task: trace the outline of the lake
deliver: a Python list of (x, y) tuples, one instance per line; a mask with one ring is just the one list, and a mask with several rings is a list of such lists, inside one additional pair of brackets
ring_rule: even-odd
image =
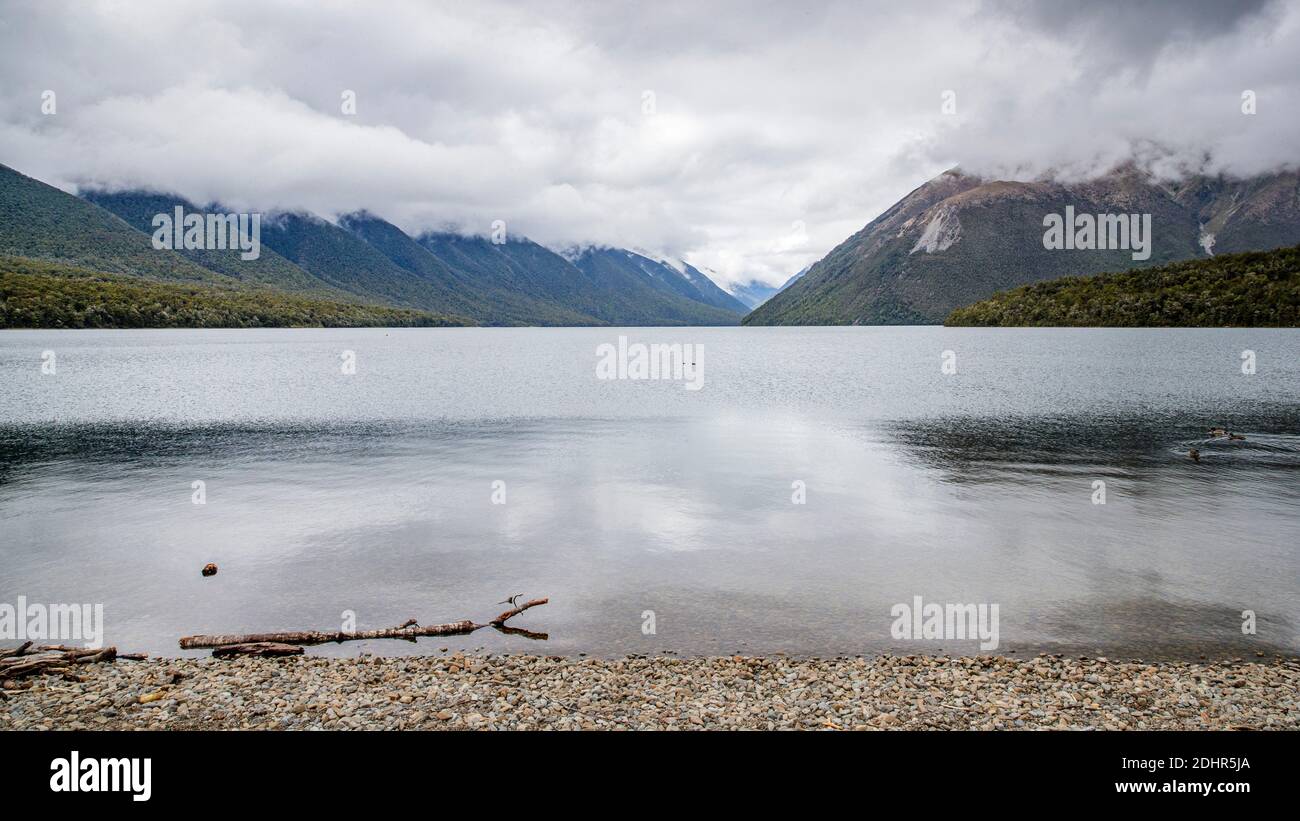
[[(549, 636), (544, 641), (485, 629), (467, 636), (324, 646), (314, 654), (421, 653), (450, 649), (596, 655), (773, 653), (805, 655), (980, 652), (977, 639), (897, 639), (892, 608), (915, 601), (998, 605), (999, 653), (1068, 652), (1129, 658), (1242, 656), (1300, 650), (1300, 330), (972, 329), (851, 328), (0, 331), (0, 601), (104, 603), (105, 641), (125, 650), (181, 655), (176, 639), (192, 633), (339, 628), (347, 610), (361, 628), (493, 617), (508, 595), (551, 597), (511, 623)], [(678, 380), (597, 379), (598, 349), (627, 342), (695, 345), (699, 391)], [(1212, 425), (1243, 433), (1244, 441), (1206, 436)], [(1255, 373), (1242, 373), (1243, 351), (1254, 351)], [(1242, 633), (1243, 611), (1254, 612), (1255, 633)], [(209, 579), (198, 572), (209, 561), (221, 569)]]

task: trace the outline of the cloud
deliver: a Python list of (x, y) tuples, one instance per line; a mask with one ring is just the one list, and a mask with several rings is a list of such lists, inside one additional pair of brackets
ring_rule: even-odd
[[(650, 248), (718, 271), (724, 280), (781, 282), (832, 248), (917, 185), (950, 165), (999, 176), (1088, 175), (1138, 153), (1161, 167), (1252, 174), (1300, 161), (1300, 9), (1295, 2), (1155, 4), (1099, 3), (956, 2), (940, 6), (887, 3), (475, 3), (313, 3), (212, 0), (201, 2), (6, 3), (0, 17), (0, 161), (67, 189), (87, 184), (174, 190), (192, 199), (261, 208), (307, 209), (328, 217), (364, 207), (412, 231), (455, 225), (468, 232), (486, 232), (494, 219), (554, 247), (584, 243)], [(41, 114), (41, 92), (57, 92), (57, 114)], [(1241, 114), (1241, 93), (1256, 93), (1258, 114)], [(355, 116), (340, 109), (344, 90), (356, 94)], [(943, 112), (944, 91), (953, 91), (954, 112)]]

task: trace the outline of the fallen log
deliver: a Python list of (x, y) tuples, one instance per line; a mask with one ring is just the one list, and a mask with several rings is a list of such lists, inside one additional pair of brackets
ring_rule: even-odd
[(218, 647), (213, 650), (213, 656), (219, 658), (238, 656), (249, 656), (266, 657), (296, 655), (304, 654), (304, 648), (300, 645), (272, 642), (256, 642), (254, 643), (232, 644)]
[(47, 664), (53, 662), (64, 662), (63, 656), (59, 654), (39, 654), (5, 659), (0, 662), (0, 677), (6, 677), (12, 671), (35, 665)]
[(32, 651), (54, 651), (66, 653), (79, 654), (94, 653), (99, 651), (97, 649), (80, 646), (76, 646), (60, 644), (48, 644), (35, 646)]
[(12, 667), (0, 674), (0, 678), (9, 679), (16, 679), (39, 673), (61, 673), (66, 674), (72, 671), (62, 659), (36, 659), (26, 664)]
[(411, 639), (424, 636), (436, 636), (469, 633), (482, 626), (466, 620), (444, 624), (359, 631), (290, 631), (250, 634), (225, 634), (188, 636), (180, 639), (180, 647), (184, 649), (214, 648), (225, 645), (258, 643), (315, 644), (384, 638)]
[(56, 645), (37, 648), (36, 652), (26, 652), (30, 646), (30, 642), (21, 648), (26, 653), (22, 655), (15, 654), (0, 659), (0, 680), (16, 679), (36, 674), (57, 673), (73, 678), (72, 669), (74, 665), (95, 663), (102, 661), (113, 661), (116, 657), (116, 648), (111, 646), (100, 649), (68, 648)]
[(60, 653), (39, 653), (35, 654), (29, 654), (19, 657), (13, 657), (0, 660), (0, 670), (6, 670), (37, 662), (45, 662), (50, 660), (65, 661), (71, 661), (68, 657)]
[(23, 644), (16, 648), (0, 649), (0, 659), (16, 656), (21, 656), (32, 646), (33, 642), (29, 640)]
[[(511, 610), (503, 612), (486, 624), (476, 623), (469, 619), (448, 623), (422, 626), (415, 623), (415, 619), (409, 619), (402, 626), (372, 630), (348, 631), (285, 631), (249, 634), (207, 634), (182, 637), (178, 642), (182, 649), (219, 648), (232, 645), (265, 644), (309, 645), (373, 639), (400, 639), (413, 641), (421, 637), (467, 634), (488, 626), (514, 633), (513, 629), (505, 628), (505, 621), (530, 608), (548, 603), (550, 598), (540, 598), (525, 603)], [(546, 637), (544, 633), (533, 633), (528, 637), (539, 638)]]
[(76, 664), (84, 664), (115, 660), (116, 656), (116, 648), (109, 646), (97, 652), (78, 654), (65, 654), (71, 657)]
[[(32, 642), (28, 641), (21, 647), (17, 649), (21, 651), (31, 650), (29, 654), (39, 652), (54, 652), (63, 653), (73, 657), (78, 657), (97, 654), (108, 648), (91, 648), (83, 646), (74, 646), (59, 644), (37, 645), (33, 647)], [(22, 651), (17, 654), (22, 655)]]

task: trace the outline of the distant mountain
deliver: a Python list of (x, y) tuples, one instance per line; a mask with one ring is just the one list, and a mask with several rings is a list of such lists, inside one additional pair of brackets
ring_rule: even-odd
[(627, 312), (615, 295), (601, 293), (592, 281), (561, 256), (530, 240), (516, 237), (498, 244), (485, 237), (430, 231), (419, 236), (417, 242), (445, 265), (456, 272), (463, 287), (481, 294), (493, 305), (500, 304), (511, 322), (533, 325), (602, 325), (619, 321)]
[(451, 313), (447, 290), (443, 285), (397, 265), (375, 247), (353, 232), (313, 215), (305, 213), (281, 213), (270, 216), (262, 221), (262, 243), (320, 280), (341, 291), (394, 306)]
[[(748, 308), (741, 301), (721, 288), (703, 271), (680, 259), (652, 253), (638, 249), (623, 251), (645, 260), (649, 264), (643, 266), (643, 272), (653, 280), (664, 285), (666, 290), (706, 304), (741, 314), (748, 313)], [(682, 282), (691, 287), (683, 287)]]
[[(638, 315), (659, 317), (655, 324), (684, 325), (736, 325), (746, 309), (733, 298), (729, 300), (735, 307), (718, 307), (707, 300), (719, 301), (693, 277), (708, 279), (694, 268), (689, 276), (667, 264), (625, 249), (592, 247), (574, 254), (573, 265), (584, 273), (601, 291), (620, 297), (619, 302)], [(612, 320), (618, 324), (633, 324), (624, 319)]]
[(809, 265), (794, 274), (777, 289), (777, 293), (787, 290), (792, 285), (806, 274), (813, 267)]
[(126, 274), (164, 280), (234, 284), (233, 280), (195, 263), (172, 251), (153, 249), (150, 238), (107, 210), (20, 173), (0, 164), (0, 254), (59, 262), (104, 272)]
[[(178, 254), (210, 270), (249, 284), (264, 285), (291, 292), (316, 292), (338, 298), (346, 296), (269, 248), (263, 247), (257, 259), (244, 260), (237, 250), (176, 250)], [(80, 193), (82, 198), (116, 215), (138, 230), (150, 236), (154, 233), (153, 219), (158, 213), (172, 215), (176, 207), (182, 207), (186, 214), (229, 213), (229, 209), (214, 204), (200, 207), (178, 195), (140, 191), (111, 192), (88, 190)]]
[(398, 227), (372, 214), (362, 212), (341, 217), (339, 224), (371, 245), (395, 264), (439, 289), (448, 310), (486, 325), (583, 325), (600, 324), (593, 317), (546, 299), (512, 290), (508, 284), (492, 282), (490, 276), (456, 267), (440, 258), (430, 248), (401, 231)]
[(1142, 269), (1083, 277), (1067, 277), (1020, 287), (952, 312), (945, 324), (959, 326), (1212, 327), (1300, 327), (1300, 246), (1267, 251), (1215, 256)]
[(785, 290), (807, 272), (810, 265), (790, 277), (779, 288), (755, 280), (742, 284), (732, 284), (731, 294), (739, 301), (752, 310), (758, 307), (780, 292)]
[[(805, 276), (746, 317), (745, 324), (927, 324), (940, 322), (954, 309), (1017, 286), (1064, 276), (1116, 271), (1206, 256), (1209, 252), (1260, 250), (1300, 242), (1300, 175), (1292, 171), (1245, 180), (1193, 177), (1176, 184), (1161, 182), (1129, 166), (1092, 181), (1074, 183), (985, 180), (952, 170), (922, 185), (813, 265)], [(1049, 250), (1044, 247), (1044, 215), (1064, 213), (1068, 205), (1077, 214), (1150, 214), (1153, 237), (1150, 258), (1134, 260), (1131, 250)]]
[[(464, 287), (489, 295), (489, 304), (508, 304), (510, 315), (530, 324), (597, 325), (672, 325), (737, 324), (739, 313), (717, 309), (698, 300), (699, 290), (674, 272), (678, 283), (660, 281), (643, 271), (634, 272), (625, 264), (608, 266), (597, 260), (597, 254), (577, 251), (567, 258), (523, 237), (497, 243), (483, 237), (433, 232), (420, 235), (416, 241), (457, 274)], [(537, 319), (542, 310), (549, 319)]]
[(752, 279), (747, 283), (736, 283), (731, 286), (731, 294), (740, 302), (752, 310), (765, 302), (777, 293), (778, 288)]

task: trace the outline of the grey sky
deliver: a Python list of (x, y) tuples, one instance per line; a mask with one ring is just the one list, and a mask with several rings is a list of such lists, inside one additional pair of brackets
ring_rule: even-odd
[[(448, 226), (485, 233), (494, 219), (552, 246), (597, 243), (657, 250), (716, 270), (724, 281), (756, 278), (775, 283), (813, 261), (917, 185), (951, 165), (999, 176), (1089, 175), (1133, 154), (1163, 171), (1202, 170), (1251, 174), (1300, 161), (1300, 4), (1195, 2), (1174, 4), (977, 2), (938, 3), (316, 3), (222, 0), (215, 2), (0, 2), (0, 161), (70, 190), (81, 184), (160, 188), (237, 207), (309, 209), (326, 216), (365, 207), (411, 230)], [(1241, 114), (1241, 93), (1248, 88), (1257, 94), (1257, 115)], [(344, 89), (356, 91), (357, 115), (339, 110)], [(57, 114), (41, 114), (41, 92), (57, 93)], [(944, 90), (956, 92), (956, 114), (941, 112)]]

